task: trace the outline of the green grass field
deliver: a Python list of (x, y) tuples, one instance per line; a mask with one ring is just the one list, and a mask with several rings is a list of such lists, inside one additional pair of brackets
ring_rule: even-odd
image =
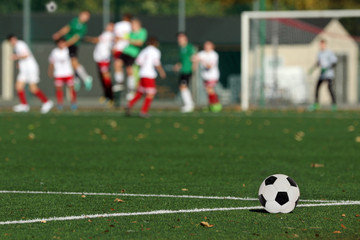
[[(0, 239), (229, 239), (360, 239), (360, 112), (332, 112), (301, 113), (289, 111), (258, 111), (250, 113), (222, 113), (217, 115), (200, 113), (185, 115), (173, 112), (154, 112), (150, 119), (126, 118), (115, 112), (87, 112), (40, 115), (36, 113), (24, 114), (0, 113), (0, 191), (40, 191), (36, 193), (0, 192)], [(298, 206), (291, 214), (269, 214), (259, 210), (260, 203), (256, 200), (195, 198), (184, 198), (179, 195), (219, 197), (257, 198), (258, 188), (265, 177), (279, 172), (290, 176), (299, 184), (302, 200), (353, 200), (353, 205), (343, 205), (339, 202), (333, 202), (328, 206), (319, 206), (316, 201), (312, 207), (300, 206), (309, 202), (300, 201)], [(90, 216), (95, 214), (106, 214), (102, 217), (71, 219), (83, 215)], [(202, 221), (208, 222), (212, 227), (201, 226)], [(170, 210), (175, 212), (153, 212), (158, 210)], [(223, 208), (216, 211), (205, 210), (210, 209)], [(193, 209), (205, 209), (198, 213)], [(115, 215), (124, 212), (124, 217)], [(144, 215), (129, 215), (137, 212)], [(29, 222), (34, 219), (41, 219), (37, 222)], [(58, 192), (50, 195), (44, 192)], [(70, 195), (64, 192), (77, 192)], [(185, 213), (177, 210), (190, 210)], [(70, 217), (62, 220), (58, 217)]]

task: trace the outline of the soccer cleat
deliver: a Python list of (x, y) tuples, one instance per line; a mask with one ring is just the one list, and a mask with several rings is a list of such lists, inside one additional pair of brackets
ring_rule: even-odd
[(222, 108), (222, 105), (220, 103), (216, 103), (216, 104), (209, 105), (211, 106), (209, 107), (211, 112), (212, 112), (216, 113), (221, 112)]
[(77, 77), (75, 77), (74, 82), (74, 89), (77, 93), (80, 89), (81, 87), (81, 82), (79, 78)]
[(42, 114), (46, 114), (47, 113), (51, 110), (54, 105), (53, 101), (49, 100), (47, 102), (43, 103), (40, 111)]
[(331, 109), (333, 111), (337, 111), (337, 105), (336, 104), (332, 104)]
[(311, 105), (308, 107), (309, 112), (310, 111), (314, 111), (320, 109), (320, 107), (319, 103), (315, 103)]
[(72, 111), (76, 111), (78, 108), (76, 103), (72, 103), (70, 106), (70, 108)]
[(182, 107), (181, 110), (182, 113), (189, 113), (194, 111), (194, 106), (192, 105), (186, 105)]
[(128, 117), (132, 116), (131, 115), (131, 108), (128, 106), (126, 106), (125, 109), (125, 115)]
[(102, 104), (106, 104), (107, 103), (107, 99), (106, 98), (102, 96), (102, 97), (99, 98), (99, 103)]
[(92, 85), (93, 79), (91, 76), (88, 76), (84, 81), (85, 88), (88, 92), (89, 91), (92, 89)]
[(28, 104), (20, 104), (16, 105), (13, 107), (13, 111), (16, 112), (29, 112), (30, 108)]
[(64, 107), (62, 104), (57, 104), (57, 106), (56, 107), (58, 111), (62, 111)]

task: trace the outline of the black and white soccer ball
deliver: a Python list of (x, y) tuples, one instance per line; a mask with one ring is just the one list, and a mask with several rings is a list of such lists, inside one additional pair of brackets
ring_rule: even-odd
[(275, 174), (268, 177), (264, 180), (260, 186), (259, 190), (258, 195), (259, 200), (262, 206), (264, 206), (266, 211), (270, 213), (287, 213), (292, 212), (295, 208), (299, 200), (300, 196), (300, 192), (299, 188), (297, 184), (293, 179), (286, 175), (280, 174)]
[(51, 1), (47, 3), (46, 6), (47, 11), (51, 13), (55, 12), (57, 9), (57, 4), (53, 1)]

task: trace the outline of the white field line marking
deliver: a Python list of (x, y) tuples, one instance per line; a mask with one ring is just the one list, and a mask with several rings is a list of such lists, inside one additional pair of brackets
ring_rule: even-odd
[[(183, 195), (178, 195), (156, 194), (140, 194), (118, 193), (101, 193), (79, 192), (68, 192), (34, 191), (20, 191), (4, 190), (0, 190), (0, 194), (37, 194), (60, 195), (85, 195), (92, 196), (90, 195), (97, 196), (116, 196), (139, 197), (147, 197), (170, 198), (179, 198), (202, 199), (209, 199), (230, 200), (253, 201), (258, 201), (258, 198), (246, 198), (227, 196), (205, 196)], [(300, 199), (301, 202), (317, 202), (321, 203), (338, 202), (343, 202), (348, 200), (304, 200)]]
[[(245, 210), (249, 210), (264, 209), (260, 206), (253, 206), (251, 207), (241, 207), (219, 208), (211, 208), (193, 209), (171, 210), (159, 210), (144, 212), (115, 213), (109, 214), (100, 214), (84, 215), (76, 216), (56, 217), (37, 219), (24, 220), (12, 221), (6, 221), (0, 222), (0, 225), (21, 224), (33, 223), (44, 222), (42, 223), (53, 221), (63, 221), (74, 220), (89, 219), (98, 218), (119, 217), (130, 216), (153, 215), (159, 215), (181, 213), (194, 213), (205, 212), (226, 211)], [(297, 207), (308, 207), (329, 206), (333, 206), (356, 205), (360, 205), (360, 201), (343, 201), (345, 202), (329, 203), (305, 204), (298, 205)]]

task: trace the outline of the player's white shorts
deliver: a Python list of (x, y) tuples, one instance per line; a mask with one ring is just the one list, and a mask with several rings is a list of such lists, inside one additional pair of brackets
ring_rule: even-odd
[(27, 83), (35, 83), (35, 84), (39, 83), (40, 78), (39, 75), (39, 69), (36, 65), (34, 66), (24, 67), (20, 67), (19, 73), (18, 73), (17, 77), (17, 81)]

